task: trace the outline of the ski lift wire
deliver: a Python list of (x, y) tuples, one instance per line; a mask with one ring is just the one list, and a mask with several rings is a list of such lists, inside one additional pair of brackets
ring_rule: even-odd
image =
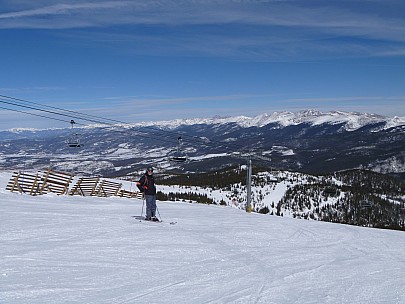
[[(55, 107), (34, 102), (23, 99), (13, 97), (0, 94), (0, 97), (21, 103), (22, 102), (42, 107), (43, 108), (38, 108), (28, 107), (28, 108), (46, 112), (51, 113), (57, 115), (72, 117), (71, 114), (75, 114), (77, 118), (92, 122), (103, 124), (111, 125), (111, 123), (104, 122), (107, 121), (123, 124), (130, 125), (129, 123), (118, 120), (106, 118), (104, 117), (93, 115), (81, 113), (77, 111), (67, 110), (59, 107)], [(207, 140), (202, 138), (198, 136), (191, 136), (192, 142), (186, 138), (186, 141), (192, 144), (197, 141), (202, 144), (209, 146)], [(149, 130), (151, 129), (160, 134), (164, 134), (177, 133), (177, 132), (166, 130), (162, 130), (153, 126), (148, 126)], [(14, 105), (14, 106), (27, 107), (21, 104), (12, 103), (9, 101), (3, 101), (2, 102)], [(46, 110), (46, 108), (65, 112), (70, 114), (65, 114), (63, 113)], [(94, 120), (93, 118), (96, 118), (100, 120)]]
[(99, 116), (88, 114), (81, 113), (77, 111), (74, 111), (61, 108), (48, 105), (45, 105), (38, 103), (22, 99), (12, 97), (3, 95), (0, 94), (0, 97), (4, 98), (9, 99), (20, 102), (23, 102), (39, 106), (57, 110), (65, 112), (70, 113), (84, 117), (88, 117), (97, 118), (104, 120), (108, 120), (113, 122), (122, 123), (122, 122), (113, 119), (105, 118)]
[(32, 113), (24, 111), (13, 109), (11, 109), (3, 107), (0, 106), (0, 109), (11, 111), (12, 111), (25, 114), (39, 117), (44, 118), (50, 119), (63, 122), (69, 122), (66, 120), (60, 119), (47, 116), (39, 114)]
[[(6, 108), (4, 107), (0, 107), (0, 109), (16, 112), (25, 114), (53, 120), (57, 121), (66, 122), (70, 123), (70, 121), (56, 118), (43, 115), (34, 113), (30, 113), (30, 112), (13, 109)], [(158, 139), (161, 140), (163, 139), (160, 137), (146, 136), (142, 134), (137, 134), (138, 136), (148, 138), (152, 138), (158, 140)], [(75, 124), (85, 126), (85, 124), (75, 122)], [(123, 132), (125, 131), (112, 130), (110, 131), (119, 132)], [(39, 111), (47, 112), (49, 111), (40, 110)], [(2, 102), (1, 99), (0, 102)], [(163, 141), (165, 141), (164, 138)]]
[[(25, 108), (38, 111), (45, 112), (47, 113), (71, 118), (73, 116), (71, 115), (70, 115), (53, 111), (39, 108), (25, 105), (23, 105), (7, 101), (1, 100), (0, 99), (0, 103), (3, 103), (11, 105)], [(79, 119), (102, 124), (108, 124), (104, 122), (101, 121), (88, 118), (85, 118), (79, 117)], [(112, 125), (113, 124), (109, 124), (110, 125)]]
[[(56, 107), (49, 106), (25, 100), (4, 95), (0, 95), (0, 97), (10, 99), (6, 101), (0, 99), (0, 102), (3, 103), (19, 107), (27, 108), (33, 110), (45, 112), (51, 114), (72, 118), (72, 117), (91, 122), (116, 127), (116, 124), (112, 124), (112, 121), (120, 124), (131, 125), (131, 124), (121, 121), (102, 117), (93, 115), (85, 114), (75, 111), (68, 110)], [(178, 132), (160, 129), (153, 126), (148, 126), (148, 130), (154, 135), (159, 137), (147, 136), (143, 135), (138, 131), (132, 129), (131, 131), (142, 137), (146, 137), (168, 142), (173, 142), (168, 138), (173, 138), (173, 133), (178, 134)], [(184, 133), (181, 135), (186, 137), (184, 141), (189, 144), (198, 144), (218, 150), (218, 143), (227, 144), (227, 142), (214, 141), (203, 139), (198, 136), (191, 136), (188, 140), (188, 135)], [(63, 120), (53, 118), (46, 116), (40, 116), (36, 114), (20, 111), (22, 113), (33, 115), (45, 118), (63, 121)], [(234, 143), (232, 145), (238, 149), (246, 149), (246, 146), (238, 145)], [(33, 107), (21, 104), (23, 102), (39, 106), (44, 108)], [(46, 108), (58, 110), (63, 113), (47, 110)], [(19, 103), (9, 101), (12, 100), (19, 102)], [(14, 111), (19, 111), (3, 108), (4, 109)], [(68, 115), (62, 112), (64, 112), (69, 113)], [(163, 135), (166, 139), (162, 139)], [(111, 122), (105, 122), (110, 120)]]
[[(68, 115), (66, 114), (48, 110), (30, 106), (18, 104), (17, 103), (8, 101), (0, 100), (0, 103), (4, 103), (6, 104), (38, 111), (56, 115), (67, 117), (72, 117), (72, 115)], [(2, 109), (26, 114), (45, 118), (60, 121), (66, 122), (66, 120), (59, 119), (43, 115), (31, 113), (25, 111), (21, 111), (13, 109), (5, 108), (3, 107)], [(130, 130), (133, 132), (137, 133), (138, 136), (148, 138), (159, 140), (162, 140), (168, 142), (172, 142), (172, 140), (169, 141), (169, 140), (162, 138), (162, 135), (152, 131), (156, 137), (150, 135), (146, 136), (141, 133), (140, 132), (135, 130)], [(88, 121), (106, 125), (109, 127), (113, 126), (114, 127), (117, 125), (113, 124), (104, 122), (106, 121), (101, 121), (87, 118), (79, 117), (79, 119), (87, 120)], [(126, 132), (126, 130), (122, 131), (115, 130), (113, 131), (120, 132)], [(75, 124), (83, 125), (84, 127), (84, 124), (78, 123)]]
[[(18, 103), (2, 100), (0, 98), (0, 103), (4, 103), (6, 104), (15, 106), (29, 109), (47, 113), (62, 116), (71, 118), (73, 116), (69, 114), (62, 113), (49, 110), (41, 108), (24, 105)], [(104, 125), (108, 125), (108, 127), (116, 127), (116, 124), (114, 124), (100, 120), (91, 119), (84, 116), (88, 116), (88, 115), (79, 113), (81, 116), (73, 118), (78, 118), (87, 121), (95, 123), (103, 124)], [(165, 131), (159, 129), (160, 133), (156, 135), (156, 131), (154, 134), (159, 137), (153, 138), (153, 136), (146, 136), (139, 133), (138, 135), (142, 137), (146, 137), (154, 139), (167, 141), (169, 140), (166, 140), (162, 139), (162, 135), (161, 133), (165, 134)], [(40, 116), (42, 117), (57, 120), (66, 122), (63, 120), (57, 119), (46, 116)], [(115, 120), (115, 121), (120, 123), (130, 125), (127, 123), (125, 123), (121, 121)], [(18, 111), (16, 110), (8, 109), (6, 108), (2, 108), (4, 109), (12, 111)], [(19, 111), (21, 113), (30, 114), (27, 112)], [(38, 114), (34, 114), (30, 113), (32, 115), (38, 116)], [(97, 116), (90, 115), (91, 117), (95, 117)], [(151, 131), (155, 131), (158, 129), (155, 129)], [(0, 95), (0, 96), (4, 96), (5, 95)], [(107, 119), (105, 120), (109, 120), (111, 119)], [(81, 124), (79, 125), (83, 125), (85, 124)], [(64, 111), (63, 108), (62, 111)], [(59, 109), (61, 108), (56, 108)]]

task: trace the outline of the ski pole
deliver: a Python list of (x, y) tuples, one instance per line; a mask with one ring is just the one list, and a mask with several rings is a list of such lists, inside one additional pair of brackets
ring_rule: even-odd
[(162, 217), (161, 216), (158, 208), (156, 204), (156, 209), (160, 219), (160, 221), (162, 221)]
[(141, 214), (140, 221), (142, 221), (143, 216), (143, 212), (145, 201), (145, 197), (143, 194), (142, 198), (143, 196), (143, 201)]

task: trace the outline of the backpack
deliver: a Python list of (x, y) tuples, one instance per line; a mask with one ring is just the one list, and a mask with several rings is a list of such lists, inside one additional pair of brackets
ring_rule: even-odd
[(138, 188), (141, 193), (144, 193), (146, 189), (143, 187), (148, 184), (148, 179), (146, 175), (144, 175), (145, 179), (142, 184), (139, 180), (136, 184)]

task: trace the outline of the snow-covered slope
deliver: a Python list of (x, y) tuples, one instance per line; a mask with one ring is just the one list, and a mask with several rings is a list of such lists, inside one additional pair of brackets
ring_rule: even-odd
[(405, 303), (404, 277), (403, 273), (405, 262), (405, 233), (397, 231), (381, 230), (247, 213), (234, 208), (199, 204), (159, 202), (158, 207), (163, 223), (140, 222), (138, 218), (142, 212), (142, 201), (134, 199), (59, 196), (49, 195), (34, 197), (7, 192), (3, 189), (8, 175), (0, 174), (0, 303), (14, 304), (79, 303), (188, 303), (398, 303)]

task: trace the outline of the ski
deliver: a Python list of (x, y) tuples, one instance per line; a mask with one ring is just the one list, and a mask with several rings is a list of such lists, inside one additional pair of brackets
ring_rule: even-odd
[[(144, 217), (138, 216), (131, 216), (134, 218), (138, 220), (140, 221), (138, 222), (148, 222), (161, 223), (165, 223), (167, 222), (163, 222), (165, 221), (159, 219), (155, 220), (148, 220)], [(172, 221), (167, 223), (170, 224), (168, 225), (173, 225), (177, 224), (177, 221)]]
[(158, 220), (151, 220), (143, 219), (143, 221), (148, 222), (160, 223), (163, 221), (156, 219)]

